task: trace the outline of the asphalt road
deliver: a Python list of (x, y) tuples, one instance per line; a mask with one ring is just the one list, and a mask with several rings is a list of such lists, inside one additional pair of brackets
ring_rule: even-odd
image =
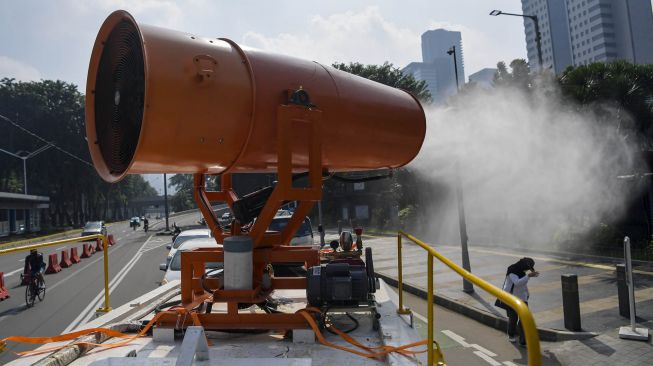
[[(527, 365), (527, 353), (526, 349), (509, 342), (505, 333), (481, 324), (467, 317), (438, 306), (434, 306), (435, 330), (435, 338), (441, 347), (443, 354), (448, 365), (477, 365), (504, 366)], [(420, 316), (425, 319), (427, 314), (428, 306), (427, 301), (405, 292), (404, 297), (407, 306)], [(561, 365), (554, 355), (547, 351), (548, 348), (556, 345), (555, 343), (541, 342), (542, 351), (542, 365)], [(421, 335), (426, 339), (426, 328), (424, 322), (418, 329)]]
[[(12, 297), (0, 303), (0, 339), (11, 335), (30, 336), (50, 336), (60, 334), (88, 321), (95, 316), (95, 310), (104, 304), (103, 252), (97, 252), (90, 258), (84, 259), (79, 263), (58, 273), (45, 276), (47, 289), (45, 299), (40, 303), (37, 298), (34, 308), (25, 308), (25, 287), (20, 285), (20, 274), (23, 270), (24, 258), (28, 253), (17, 253), (0, 256), (0, 271), (5, 273), (5, 283)], [(117, 242), (109, 251), (110, 305), (115, 308), (159, 286), (164, 273), (157, 268), (165, 259), (168, 252), (164, 245), (170, 242), (171, 237), (154, 235), (163, 228), (164, 222), (150, 220), (152, 230), (146, 233), (141, 229), (132, 230), (126, 222), (111, 225), (108, 229), (108, 233), (113, 235)], [(7, 352), (0, 354), (0, 364), (4, 364), (16, 358), (13, 352), (37, 348), (33, 346), (18, 345), (11, 343)], [(198, 213), (192, 213), (170, 218), (170, 226), (174, 221), (179, 225), (193, 225), (198, 219)], [(59, 247), (48, 247), (41, 250), (47, 262), (48, 254), (57, 252), (60, 260), (61, 251), (77, 245), (80, 256), (82, 243), (73, 243)]]

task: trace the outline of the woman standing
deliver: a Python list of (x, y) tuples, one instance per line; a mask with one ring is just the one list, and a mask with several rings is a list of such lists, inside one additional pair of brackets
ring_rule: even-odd
[[(528, 257), (524, 257), (517, 262), (508, 267), (504, 284), (503, 290), (512, 294), (522, 300), (528, 305), (529, 294), (527, 285), (530, 278), (539, 276), (539, 272), (534, 270), (534, 260)], [(506, 308), (508, 319), (508, 327), (507, 332), (509, 337), (509, 341), (513, 343), (516, 342), (515, 332), (517, 329), (517, 325), (519, 325), (519, 344), (524, 347), (526, 344), (523, 330), (517, 314), (511, 307)], [(528, 269), (529, 273), (525, 273)]]

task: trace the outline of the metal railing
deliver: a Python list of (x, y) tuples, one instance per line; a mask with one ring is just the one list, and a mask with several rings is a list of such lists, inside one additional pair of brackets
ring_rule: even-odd
[(101, 240), (103, 245), (104, 263), (104, 307), (98, 308), (96, 312), (108, 312), (112, 310), (110, 306), (109, 297), (109, 284), (108, 261), (108, 237), (101, 234), (94, 234), (85, 236), (54, 241), (5, 249), (0, 250), (0, 256), (3, 255), (23, 251), (28, 251), (32, 249), (36, 249), (69, 243), (94, 240)]
[(436, 362), (443, 362), (443, 360), (435, 360), (435, 355), (433, 347), (434, 342), (433, 287), (433, 259), (434, 257), (464, 278), (487, 292), (512, 308), (518, 314), (524, 333), (527, 344), (528, 362), (530, 366), (541, 366), (541, 356), (539, 336), (532, 314), (527, 306), (523, 301), (467, 271), (436, 251), (435, 249), (411, 235), (400, 230), (397, 235), (398, 251), (397, 257), (398, 265), (398, 281), (399, 303), (398, 313), (403, 314), (410, 314), (410, 310), (404, 308), (403, 301), (402, 251), (402, 237), (406, 238), (425, 250), (428, 254), (428, 259), (427, 263), (428, 275), (427, 287), (428, 319), (428, 365), (432, 365)]

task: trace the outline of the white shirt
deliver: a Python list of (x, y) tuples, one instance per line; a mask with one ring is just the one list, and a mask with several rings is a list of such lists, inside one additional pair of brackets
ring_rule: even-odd
[[(527, 284), (530, 278), (527, 274), (520, 279), (516, 274), (510, 273), (506, 278), (503, 288), (503, 290), (510, 293), (524, 301), (528, 301), (529, 295)], [(510, 291), (514, 283), (514, 288)]]

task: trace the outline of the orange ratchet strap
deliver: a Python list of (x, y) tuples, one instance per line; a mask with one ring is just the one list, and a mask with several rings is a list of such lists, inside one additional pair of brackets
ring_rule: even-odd
[[(91, 328), (69, 333), (51, 337), (35, 337), (11, 336), (0, 340), (0, 352), (5, 350), (7, 342), (12, 342), (34, 344), (43, 344), (66, 341), (75, 339), (81, 336), (96, 333), (101, 333), (113, 337), (124, 338), (125, 340), (120, 342), (108, 344), (104, 344), (82, 341), (75, 342), (53, 347), (37, 349), (31, 351), (15, 352), (16, 355), (22, 356), (26, 356), (56, 351), (73, 345), (100, 347), (107, 349), (115, 348), (124, 346), (136, 339), (144, 336), (149, 330), (159, 319), (163, 315), (172, 311), (180, 315), (189, 312), (184, 308), (177, 308), (156, 314), (137, 335), (128, 334), (105, 328)], [(191, 313), (194, 325), (201, 325), (197, 316)]]
[[(407, 356), (426, 352), (427, 350), (410, 351), (409, 348), (426, 345), (428, 341), (424, 340), (396, 347), (392, 346), (382, 346), (372, 347), (366, 346), (357, 341), (347, 334), (338, 329), (332, 325), (328, 327), (342, 337), (346, 341), (355, 346), (364, 350), (365, 352), (331, 343), (325, 339), (316, 321), (309, 313), (321, 313), (318, 309), (312, 308), (301, 309), (297, 312), (306, 320), (311, 328), (315, 333), (320, 343), (326, 346), (355, 354), (363, 357), (379, 359), (383, 358), (388, 354), (394, 352)], [(436, 341), (436, 346), (435, 350), (442, 359), (442, 356), (439, 345)]]

